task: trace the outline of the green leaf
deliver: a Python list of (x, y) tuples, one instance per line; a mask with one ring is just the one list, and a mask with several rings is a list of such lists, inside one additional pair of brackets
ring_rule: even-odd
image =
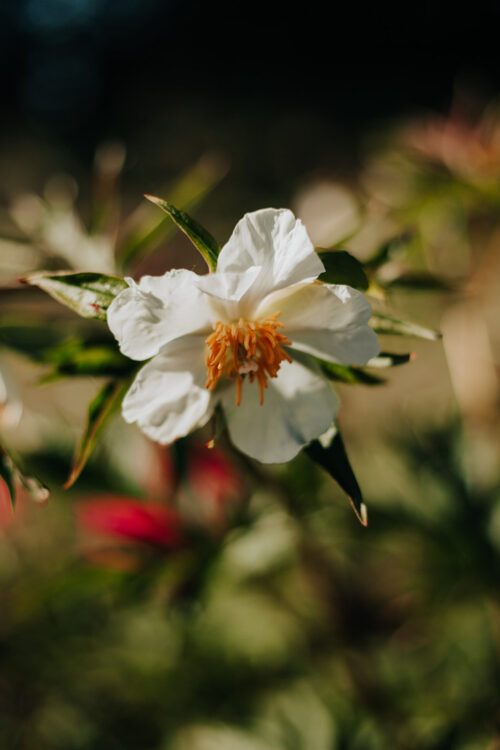
[(86, 428), (76, 453), (69, 476), (63, 488), (67, 489), (72, 486), (85, 466), (105, 427), (111, 417), (119, 407), (124, 396), (130, 385), (129, 381), (114, 380), (107, 383), (98, 393), (89, 406), (87, 424)]
[(345, 284), (361, 290), (367, 290), (369, 286), (369, 281), (361, 263), (355, 257), (345, 250), (329, 251), (324, 251), (320, 250), (318, 254), (325, 267), (325, 272), (320, 275), (319, 279), (327, 283), (341, 284)]
[(441, 334), (435, 330), (427, 328), (409, 321), (404, 321), (388, 315), (380, 313), (374, 313), (370, 321), (370, 325), (376, 333), (381, 334), (411, 336), (434, 341), (441, 339)]
[(359, 367), (336, 364), (317, 358), (315, 358), (324, 374), (331, 380), (350, 384), (379, 385), (386, 381), (379, 376), (370, 373)]
[(122, 377), (131, 375), (137, 367), (137, 363), (122, 355), (115, 346), (99, 345), (89, 346), (78, 340), (70, 340), (45, 352), (44, 361), (48, 363), (55, 363), (55, 370), (49, 376), (49, 380), (55, 375)]
[(43, 272), (32, 274), (21, 280), (25, 283), (39, 287), (59, 302), (69, 307), (83, 317), (106, 320), (106, 311), (115, 297), (128, 286), (123, 278), (88, 272)]
[(13, 318), (0, 319), (0, 345), (7, 347), (30, 357), (36, 360), (43, 359), (43, 355), (44, 351), (59, 344), (63, 339), (67, 337), (67, 334), (55, 324), (51, 322), (49, 325), (47, 321), (33, 322), (25, 322), (19, 321)]
[(332, 430), (311, 443), (304, 449), (309, 458), (329, 473), (331, 477), (335, 480), (346, 494), (358, 519), (363, 526), (367, 527), (367, 512), (360, 488), (349, 461), (340, 431), (333, 425)]
[(380, 352), (379, 355), (369, 360), (366, 366), (374, 368), (388, 368), (405, 364), (414, 359), (414, 353), (407, 353), (403, 354), (384, 352)]
[(41, 504), (45, 503), (48, 499), (50, 495), (50, 491), (38, 478), (26, 474), (20, 467), (18, 461), (14, 461), (10, 453), (4, 447), (0, 445), (0, 477), (4, 480), (9, 492), (12, 505), (14, 508), (16, 497), (16, 484), (18, 480), (30, 494), (35, 501)]
[(75, 325), (68, 325), (68, 320), (40, 321), (22, 322), (13, 318), (0, 319), (0, 346), (5, 346), (29, 357), (39, 363), (55, 365), (53, 371), (42, 378), (42, 383), (64, 375), (87, 376), (122, 377), (129, 376), (137, 368), (137, 364), (120, 353), (115, 341), (104, 328), (75, 319)]
[(174, 222), (187, 236), (202, 255), (211, 271), (215, 271), (220, 248), (217, 242), (208, 231), (186, 213), (164, 200), (150, 195), (144, 195), (147, 199), (158, 206), (169, 215)]
[[(175, 232), (176, 228), (169, 215), (160, 215), (150, 204), (142, 202), (125, 222), (118, 238), (118, 259), (122, 266), (127, 266), (145, 256), (159, 247)], [(190, 210), (199, 204), (227, 173), (228, 163), (224, 158), (213, 154), (207, 154), (191, 167), (163, 192), (169, 196), (173, 204), (180, 207), (184, 210)]]

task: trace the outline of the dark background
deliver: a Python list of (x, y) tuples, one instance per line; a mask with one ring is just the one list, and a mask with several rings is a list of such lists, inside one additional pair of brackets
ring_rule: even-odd
[(209, 150), (224, 154), (232, 165), (233, 190), (239, 197), (233, 214), (272, 201), (286, 201), (297, 182), (313, 172), (348, 173), (355, 164), (364, 134), (397, 118), (427, 110), (448, 111), (457, 87), (474, 91), (479, 100), (491, 100), (500, 86), (497, 34), (500, 13), (497, 3), (483, 1), (464, 6), (439, 3), (307, 3), (297, 6), (283, 3), (190, 2), (175, 0), (24, 0), (3, 5), (0, 14), (0, 56), (3, 72), (3, 112), (0, 121), (0, 147), (4, 153), (24, 153), (27, 164), (25, 183), (34, 179), (27, 163), (41, 160), (39, 153), (29, 154), (33, 144), (52, 150), (40, 170), (50, 173), (63, 166), (82, 182), (98, 143), (118, 137), (128, 145), (128, 175), (141, 193), (172, 177)]
[(13, 128), (27, 128), (40, 137), (59, 138), (83, 154), (105, 135), (128, 136), (147, 119), (182, 102), (195, 101), (227, 111), (273, 111), (277, 108), (313, 112), (336, 122), (347, 131), (361, 131), (375, 119), (424, 106), (443, 108), (448, 104), (458, 79), (467, 79), (490, 92), (499, 85), (498, 50), (499, 4), (484, 1), (463, 6), (438, 3), (391, 4), (309, 3), (293, 7), (285, 3), (184, 2), (178, 0), (25, 0), (3, 5), (1, 12), (0, 49), (5, 106), (1, 124), (3, 137)]

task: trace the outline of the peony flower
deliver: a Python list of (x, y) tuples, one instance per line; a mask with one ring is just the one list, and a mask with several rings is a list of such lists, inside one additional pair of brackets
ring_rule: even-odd
[(315, 280), (325, 269), (302, 224), (289, 210), (264, 209), (244, 216), (219, 254), (216, 272), (201, 276), (185, 269), (175, 269), (159, 277), (145, 276), (137, 283), (128, 278), (129, 287), (118, 295), (108, 309), (108, 323), (124, 355), (136, 360), (149, 360), (137, 375), (122, 404), (124, 420), (136, 423), (152, 439), (166, 445), (206, 424), (219, 403), (224, 412), (232, 442), (243, 452), (267, 464), (287, 461), (329, 428), (338, 409), (338, 399), (314, 358), (318, 357), (331, 362), (362, 365), (379, 352), (377, 337), (367, 324), (372, 310), (363, 293), (347, 286), (327, 284)]

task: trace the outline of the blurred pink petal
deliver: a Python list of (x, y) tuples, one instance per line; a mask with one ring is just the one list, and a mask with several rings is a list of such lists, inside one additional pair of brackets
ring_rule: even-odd
[(188, 480), (194, 494), (203, 501), (221, 505), (227, 502), (234, 502), (240, 497), (243, 491), (243, 483), (241, 475), (223, 452), (217, 448), (209, 449), (203, 446), (192, 447), (189, 459)]
[(177, 512), (160, 504), (150, 503), (144, 503), (136, 499), (120, 496), (103, 496), (81, 503), (77, 512), (79, 524), (86, 529), (103, 534), (122, 537), (131, 541), (157, 547), (170, 548), (178, 546), (182, 541), (182, 522)]
[(446, 165), (450, 170), (466, 177), (499, 175), (500, 167), (500, 124), (497, 119), (490, 123), (484, 116), (474, 123), (453, 114), (448, 117), (436, 117), (416, 123), (405, 132), (404, 137), (407, 144), (424, 158)]
[(4, 480), (0, 478), (0, 532), (4, 531), (14, 520), (14, 515), (11, 502), (9, 491)]

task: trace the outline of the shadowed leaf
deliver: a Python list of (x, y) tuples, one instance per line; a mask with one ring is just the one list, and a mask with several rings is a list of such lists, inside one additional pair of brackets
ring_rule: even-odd
[(66, 338), (67, 334), (53, 322), (48, 326), (47, 321), (39, 322), (23, 322), (15, 320), (4, 319), (0, 321), (0, 345), (7, 347), (30, 357), (36, 360), (42, 358), (45, 350), (58, 345), (62, 340)]
[(363, 526), (367, 527), (367, 513), (360, 488), (353, 471), (348, 458), (340, 431), (334, 428), (334, 434), (330, 439), (322, 437), (312, 442), (304, 449), (309, 458), (329, 473), (347, 495), (349, 500), (358, 519)]
[(129, 381), (113, 380), (105, 385), (89, 405), (87, 425), (76, 454), (69, 477), (64, 485), (65, 490), (72, 486), (80, 474), (88, 460), (103, 430), (110, 418), (120, 406), (122, 399), (129, 387)]
[(123, 355), (114, 346), (100, 345), (93, 345), (89, 346), (78, 340), (70, 340), (45, 352), (43, 362), (54, 363), (55, 367), (49, 378), (59, 375), (115, 377), (124, 377), (130, 375), (138, 365)]
[(37, 478), (26, 474), (14, 460), (8, 451), (2, 446), (0, 446), (0, 477), (4, 480), (9, 492), (12, 505), (14, 508), (16, 497), (16, 482), (19, 481), (35, 501), (41, 504), (45, 503), (48, 499), (50, 495), (49, 489)]
[(315, 358), (324, 373), (330, 380), (352, 384), (375, 385), (379, 385), (385, 382), (384, 378), (368, 372), (362, 368), (358, 367), (342, 365)]
[(319, 251), (318, 254), (325, 267), (325, 272), (320, 275), (320, 280), (328, 283), (341, 284), (345, 284), (361, 290), (367, 290), (369, 286), (369, 281), (361, 263), (352, 255), (348, 252), (343, 250), (335, 251)]

